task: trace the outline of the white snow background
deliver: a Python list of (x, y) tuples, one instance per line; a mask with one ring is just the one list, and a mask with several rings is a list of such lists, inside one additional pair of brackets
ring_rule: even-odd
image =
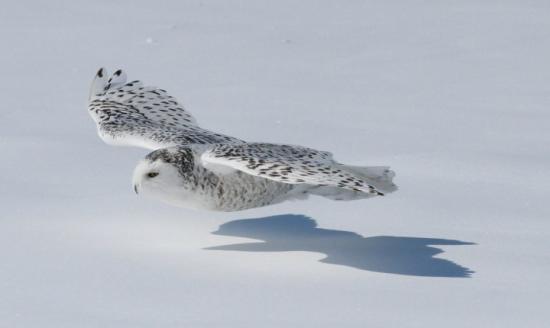
[[(288, 1), (95, 1), (3, 1), (0, 19), (0, 327), (547, 327), (549, 319), (550, 275), (550, 1)], [(110, 147), (101, 142), (86, 108), (90, 81), (100, 66), (125, 69), (130, 77), (168, 90), (194, 114), (202, 126), (247, 140), (297, 144), (332, 151), (338, 160), (349, 164), (392, 165), (400, 191), (382, 198), (350, 202), (338, 202), (317, 198), (235, 213), (194, 212), (135, 196), (131, 188), (131, 171), (148, 150)]]

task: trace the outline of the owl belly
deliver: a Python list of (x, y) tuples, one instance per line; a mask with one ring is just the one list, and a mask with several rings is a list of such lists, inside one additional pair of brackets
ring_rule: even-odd
[(281, 202), (291, 198), (295, 198), (298, 190), (294, 185), (281, 183), (269, 180), (264, 178), (252, 176), (241, 172), (236, 172), (231, 174), (223, 176), (219, 176), (219, 182), (214, 188), (211, 194), (212, 200), (213, 210), (222, 211), (236, 211), (269, 205)]

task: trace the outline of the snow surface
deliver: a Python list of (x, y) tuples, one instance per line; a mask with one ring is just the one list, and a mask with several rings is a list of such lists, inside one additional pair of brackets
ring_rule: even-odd
[[(546, 327), (549, 320), (550, 148), (550, 3), (546, 1), (226, 1), (5, 1), (0, 12), (0, 94), (2, 98), (0, 114), (0, 327)], [(388, 197), (354, 202), (334, 202), (318, 198), (236, 213), (193, 212), (134, 196), (130, 183), (132, 169), (147, 150), (109, 147), (100, 141), (86, 109), (89, 84), (98, 66), (127, 69), (130, 79), (140, 79), (168, 90), (182, 101), (204, 127), (248, 140), (297, 144), (333, 151), (338, 160), (349, 164), (392, 165), (401, 189)]]

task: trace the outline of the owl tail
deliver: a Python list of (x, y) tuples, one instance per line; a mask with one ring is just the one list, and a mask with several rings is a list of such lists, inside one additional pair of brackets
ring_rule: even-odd
[(344, 165), (340, 164), (342, 169), (351, 173), (362, 179), (370, 185), (374, 186), (377, 190), (383, 193), (390, 193), (395, 191), (399, 188), (393, 183), (393, 179), (395, 176), (395, 172), (391, 170), (386, 166), (380, 166), (364, 167), (358, 166)]
[[(353, 174), (354, 175), (376, 188), (376, 190), (384, 194), (395, 191), (399, 188), (392, 181), (395, 175), (396, 174), (387, 167), (377, 166), (379, 167), (366, 167), (338, 164), (339, 168)], [(368, 198), (377, 196), (375, 195), (377, 194), (361, 192), (330, 186), (311, 186), (306, 192), (310, 194), (316, 195), (335, 200), (352, 200)]]

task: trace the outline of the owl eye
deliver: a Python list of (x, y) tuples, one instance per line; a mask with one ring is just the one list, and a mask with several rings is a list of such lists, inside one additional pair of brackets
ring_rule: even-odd
[(157, 172), (150, 172), (146, 175), (150, 178), (153, 178), (159, 175), (159, 173)]

